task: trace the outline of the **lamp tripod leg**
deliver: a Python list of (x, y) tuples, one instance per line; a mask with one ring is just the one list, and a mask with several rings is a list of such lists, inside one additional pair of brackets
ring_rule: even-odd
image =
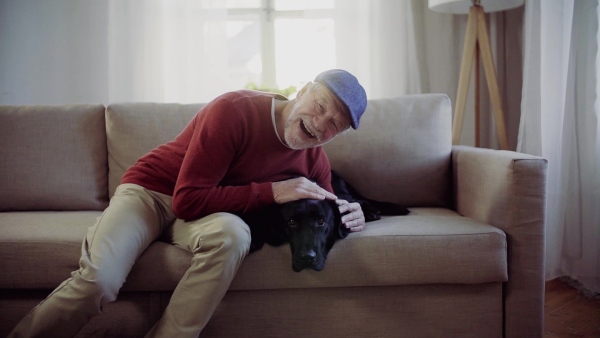
[(461, 64), (458, 89), (456, 100), (452, 134), (452, 142), (454, 145), (459, 144), (462, 128), (464, 118), (464, 114), (469, 86), (471, 72), (475, 52), (477, 35), (477, 15), (473, 6), (469, 13)]
[(489, 91), (492, 108), (500, 145), (501, 149), (508, 150), (509, 148), (503, 110), (499, 88), (488, 34), (485, 17), (485, 14), (481, 8), (477, 8), (477, 16), (478, 36), (477, 35), (478, 44), (481, 54), (481, 59), (487, 81), (487, 86)]

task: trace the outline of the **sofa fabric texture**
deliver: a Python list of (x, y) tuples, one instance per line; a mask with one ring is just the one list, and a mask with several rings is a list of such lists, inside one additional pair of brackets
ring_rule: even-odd
[(104, 124), (105, 108), (101, 105), (47, 106), (3, 106), (0, 115), (0, 186), (2, 190), (0, 197), (0, 211), (67, 210), (102, 210), (108, 205), (107, 178), (107, 161), (106, 132), (100, 126)]
[(178, 104), (126, 103), (108, 105), (106, 109), (106, 131), (108, 146), (109, 185), (109, 196), (113, 196), (117, 186), (118, 186), (125, 171), (141, 157), (156, 147), (175, 139), (204, 104), (188, 104), (184, 105)]
[[(452, 206), (451, 191), (451, 128), (451, 109), (449, 97), (442, 95), (413, 95), (397, 99), (383, 99), (370, 101), (358, 130), (340, 135), (325, 146), (333, 168), (363, 194), (369, 198), (391, 202), (406, 206), (441, 207), (448, 207)], [(364, 179), (377, 176), (376, 180)]]
[[(443, 94), (424, 94), (369, 101), (359, 129), (342, 135), (325, 146), (333, 168), (368, 198), (408, 205), (411, 212), (408, 216), (386, 216), (334, 245), (323, 272), (305, 270), (298, 274), (292, 270), (289, 246), (265, 247), (245, 258), (228, 292), (202, 335), (208, 337), (329, 337), (333, 336), (370, 337), (541, 337), (543, 317), (543, 264), (546, 161), (542, 158), (512, 152), (451, 145), (451, 101)], [(109, 105), (47, 106), (0, 106), (0, 272), (0, 336), (5, 336), (20, 319), (78, 267), (82, 238), (102, 213), (126, 169), (149, 150), (176, 137), (203, 104), (122, 103)], [(157, 240), (139, 257), (116, 301), (105, 306), (102, 316), (93, 318), (77, 337), (117, 336), (142, 337), (160, 317), (173, 290), (190, 265), (191, 253)]]

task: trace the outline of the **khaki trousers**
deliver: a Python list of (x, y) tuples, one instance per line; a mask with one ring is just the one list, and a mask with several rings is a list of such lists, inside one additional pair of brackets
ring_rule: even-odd
[(249, 249), (250, 233), (248, 226), (237, 216), (227, 213), (218, 213), (190, 222), (176, 219), (171, 208), (172, 197), (148, 190), (136, 184), (124, 184), (119, 186), (109, 205), (95, 225), (90, 228), (83, 242), (79, 270), (72, 273), (72, 277), (62, 283), (18, 324), (8, 337), (73, 337), (93, 316), (101, 314), (103, 305), (115, 299), (133, 265), (142, 252), (169, 227), (173, 244), (193, 254), (191, 265), (177, 286), (162, 317), (148, 333), (146, 337), (197, 337), (208, 321), (223, 297)]

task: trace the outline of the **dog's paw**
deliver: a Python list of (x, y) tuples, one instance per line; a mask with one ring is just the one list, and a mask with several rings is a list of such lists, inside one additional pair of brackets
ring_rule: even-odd
[(361, 204), (361, 205), (365, 219), (365, 222), (369, 222), (374, 221), (381, 219), (381, 214), (380, 210), (372, 206), (371, 204), (367, 203), (366, 203)]

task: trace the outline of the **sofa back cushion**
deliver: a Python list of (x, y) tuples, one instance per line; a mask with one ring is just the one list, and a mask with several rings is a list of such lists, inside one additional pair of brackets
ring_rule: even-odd
[(359, 129), (355, 131), (350, 131), (337, 137), (325, 147), (333, 169), (343, 177), (363, 195), (370, 198), (410, 206), (450, 207), (452, 203), (451, 196), (451, 104), (449, 98), (442, 94), (421, 94), (394, 98), (369, 100), (366, 112), (362, 116)]
[(102, 210), (108, 205), (107, 180), (107, 153), (105, 129), (104, 105), (70, 105), (68, 106), (0, 106), (0, 211), (45, 210)]
[(125, 171), (142, 156), (159, 145), (172, 141), (185, 127), (202, 107), (204, 104), (141, 103), (140, 103), (110, 104), (106, 110), (106, 123), (108, 150), (109, 182), (109, 196), (113, 195)]

